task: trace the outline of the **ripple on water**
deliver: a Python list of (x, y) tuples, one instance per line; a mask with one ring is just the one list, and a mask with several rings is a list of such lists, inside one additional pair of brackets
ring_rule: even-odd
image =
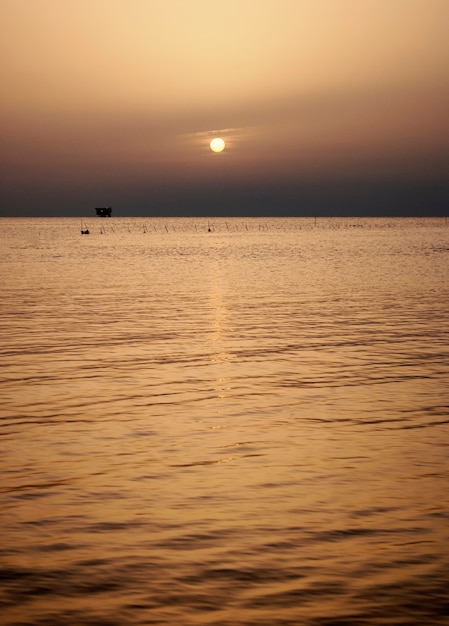
[(267, 625), (311, 626), (446, 625), (448, 606), (448, 401), (449, 326), (448, 319), (449, 230), (440, 223), (406, 220), (322, 220), (319, 228), (305, 220), (264, 220), (264, 227), (251, 220), (218, 220), (206, 238), (197, 220), (181, 220), (169, 225), (159, 220), (113, 220), (114, 227), (80, 240), (78, 220), (5, 221), (0, 258), (2, 271), (1, 344), (0, 468), (1, 484), (0, 601), (4, 626), (68, 625), (122, 626), (135, 624), (240, 626)]

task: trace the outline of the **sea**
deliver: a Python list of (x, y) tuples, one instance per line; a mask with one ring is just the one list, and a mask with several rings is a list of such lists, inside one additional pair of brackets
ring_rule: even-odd
[(441, 626), (449, 624), (449, 228), (446, 218), (85, 218), (0, 218), (0, 625), (5, 626)]

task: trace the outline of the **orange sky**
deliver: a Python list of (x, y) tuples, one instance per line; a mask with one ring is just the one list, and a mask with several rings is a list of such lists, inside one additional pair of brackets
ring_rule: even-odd
[[(174, 188), (178, 189), (178, 203), (195, 189), (197, 194), (216, 185), (223, 189), (260, 193), (260, 181), (291, 189), (322, 181), (347, 185), (352, 181), (447, 184), (449, 144), (449, 1), (441, 0), (0, 0), (1, 28), (2, 101), (1, 106), (3, 215), (26, 210), (45, 213), (47, 204), (66, 197), (72, 214), (106, 202), (145, 210), (168, 189), (175, 205)], [(207, 142), (216, 134), (226, 139), (228, 148), (220, 155), (211, 154)]]

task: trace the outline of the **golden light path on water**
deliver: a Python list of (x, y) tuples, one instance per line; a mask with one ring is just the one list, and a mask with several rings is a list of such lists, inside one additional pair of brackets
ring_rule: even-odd
[(449, 229), (444, 220), (370, 219), (85, 219), (90, 235), (81, 235), (77, 219), (2, 219), (0, 267), (2, 285), (0, 366), (0, 428), (2, 624), (127, 625), (141, 624), (238, 626), (278, 624), (315, 626), (399, 624), (446, 625), (448, 576), (448, 334)]

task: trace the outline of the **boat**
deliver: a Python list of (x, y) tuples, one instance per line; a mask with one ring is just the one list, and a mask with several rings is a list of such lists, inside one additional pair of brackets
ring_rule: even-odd
[(104, 217), (111, 217), (112, 209), (111, 207), (100, 207), (95, 209), (96, 213), (97, 216)]

